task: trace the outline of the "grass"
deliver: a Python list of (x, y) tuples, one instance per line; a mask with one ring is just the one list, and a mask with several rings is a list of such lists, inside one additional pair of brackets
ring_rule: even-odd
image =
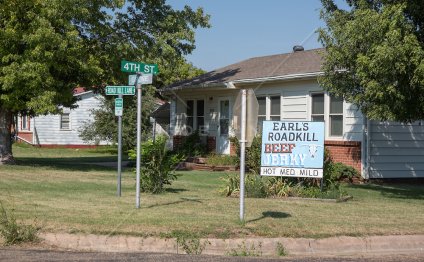
[(315, 238), (344, 235), (357, 236), (399, 234), (424, 234), (424, 221), (421, 216), (424, 205), (424, 185), (347, 185), (343, 188), (354, 198), (350, 201), (341, 203), (300, 200), (246, 198), (245, 205), (246, 223), (239, 223), (239, 198), (228, 198), (221, 195), (218, 190), (222, 185), (223, 172), (179, 172), (180, 176), (164, 194), (157, 195), (141, 194), (141, 209), (135, 209), (135, 175), (130, 169), (123, 170), (122, 197), (116, 197), (116, 169), (98, 166), (91, 163), (112, 161), (116, 159), (112, 151), (104, 150), (47, 149), (20, 147), (14, 146), (14, 153), (19, 165), (7, 166), (0, 166), (0, 200), (8, 207), (13, 207), (17, 220), (30, 223), (36, 218), (43, 232), (76, 232), (168, 237), (183, 232), (201, 237), (213, 237), (222, 238), (256, 236), (277, 237), (311, 237)]

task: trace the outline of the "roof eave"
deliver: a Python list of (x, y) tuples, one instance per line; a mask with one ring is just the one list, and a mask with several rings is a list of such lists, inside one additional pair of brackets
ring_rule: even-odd
[(164, 94), (168, 94), (177, 91), (185, 90), (184, 91), (190, 90), (201, 89), (232, 89), (236, 88), (235, 84), (252, 84), (268, 82), (281, 81), (297, 80), (306, 79), (313, 79), (325, 73), (321, 71), (317, 72), (313, 72), (294, 74), (285, 75), (279, 76), (265, 77), (253, 78), (234, 80), (226, 82), (213, 83), (207, 84), (202, 84), (187, 86), (179, 86), (168, 89), (165, 89), (161, 91)]
[(224, 89), (231, 88), (227, 83), (223, 82), (218, 82), (220, 83), (214, 83), (202, 84), (186, 86), (179, 86), (161, 90), (162, 93), (166, 94), (171, 93), (177, 91), (185, 90), (202, 89)]
[(232, 82), (235, 84), (251, 84), (267, 82), (279, 81), (292, 80), (309, 79), (313, 79), (319, 76), (324, 74), (324, 72), (320, 71), (318, 72), (312, 72), (296, 74), (292, 74), (279, 76), (265, 77), (256, 78), (248, 79), (233, 80)]

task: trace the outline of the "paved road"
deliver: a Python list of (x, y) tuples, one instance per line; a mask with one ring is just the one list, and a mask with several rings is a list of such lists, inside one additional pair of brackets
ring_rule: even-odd
[(240, 257), (218, 256), (201, 256), (151, 253), (127, 253), (83, 252), (56, 251), (52, 250), (30, 250), (10, 248), (0, 248), (0, 261), (87, 261), (136, 261), (159, 262), (165, 261), (182, 262), (239, 262), (244, 262), (263, 261), (267, 262), (282, 261), (309, 262), (327, 261), (332, 262), (344, 261), (351, 262), (357, 261), (386, 262), (395, 262), (399, 261), (408, 262), (413, 262), (424, 261), (424, 253), (417, 254), (373, 256), (345, 257), (284, 257), (277, 259), (268, 259), (257, 257)]

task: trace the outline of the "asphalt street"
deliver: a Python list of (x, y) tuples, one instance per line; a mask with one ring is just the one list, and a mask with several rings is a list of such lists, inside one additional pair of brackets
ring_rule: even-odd
[(185, 255), (171, 254), (149, 253), (119, 253), (97, 252), (85, 252), (42, 250), (21, 249), (20, 248), (0, 248), (0, 261), (89, 261), (136, 261), (159, 262), (165, 261), (186, 262), (236, 262), (271, 261), (279, 261), (312, 262), (325, 261), (334, 262), (343, 261), (354, 262), (358, 261), (385, 262), (393, 262), (398, 261), (413, 262), (424, 261), (424, 254), (405, 254), (395, 255), (391, 254), (379, 255), (350, 257), (284, 257), (276, 258), (254, 257), (211, 256), (205, 255)]

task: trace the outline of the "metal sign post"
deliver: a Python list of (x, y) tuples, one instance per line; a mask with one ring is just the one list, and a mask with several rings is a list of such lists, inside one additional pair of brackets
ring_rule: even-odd
[[(120, 197), (121, 195), (121, 190), (122, 170), (122, 110), (121, 113), (118, 117), (118, 172), (117, 191), (117, 196)], [(123, 95), (121, 94), (117, 97), (119, 97), (119, 99), (123, 99)], [(123, 102), (122, 104), (122, 109), (123, 107)]]
[(244, 205), (245, 185), (244, 181), (245, 175), (245, 160), (246, 138), (246, 90), (242, 90), (241, 105), (241, 129), (240, 150), (240, 221), (244, 221)]
[(141, 74), (137, 72), (137, 77), (135, 82), (137, 87), (137, 147), (136, 168), (136, 208), (140, 208), (140, 175), (141, 155), (141, 119), (142, 109), (141, 111), (142, 105), (142, 85), (138, 83), (138, 79)]

